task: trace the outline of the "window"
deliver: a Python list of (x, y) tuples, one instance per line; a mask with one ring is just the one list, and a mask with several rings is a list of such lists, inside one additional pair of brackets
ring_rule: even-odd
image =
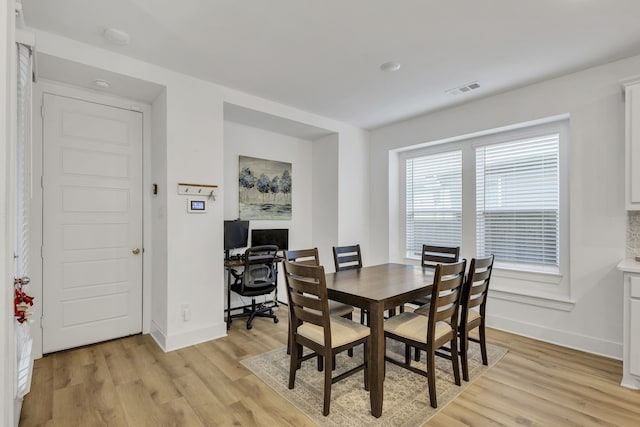
[(476, 148), (476, 213), (477, 255), (482, 256), (494, 254), (497, 263), (509, 265), (515, 264), (531, 270), (559, 271), (559, 134), (551, 134), (538, 137), (480, 147)]
[(461, 256), (469, 260), (473, 257), (495, 255), (496, 276), (510, 279), (501, 283), (502, 288), (519, 294), (534, 293), (557, 296), (568, 294), (568, 246), (568, 168), (568, 142), (569, 122), (567, 117), (557, 117), (533, 124), (514, 125), (505, 131), (485, 132), (481, 135), (437, 141), (412, 151), (405, 151), (399, 156), (400, 182), (406, 185), (401, 194), (401, 205), (405, 210), (398, 219), (404, 241), (397, 241), (392, 256), (419, 260), (421, 245), (461, 246)]
[(422, 247), (425, 243), (442, 246), (461, 246), (462, 236), (462, 154), (459, 150), (406, 159), (406, 256), (411, 258), (420, 256)]

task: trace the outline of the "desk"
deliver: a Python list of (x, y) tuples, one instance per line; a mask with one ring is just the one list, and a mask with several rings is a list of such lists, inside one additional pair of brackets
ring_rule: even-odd
[(369, 311), (371, 332), (370, 391), (371, 412), (376, 418), (382, 415), (383, 397), (384, 367), (385, 362), (384, 311), (414, 300), (419, 297), (430, 294), (434, 276), (433, 271), (418, 266), (391, 263), (332, 273), (326, 275), (328, 295), (330, 299), (361, 308)]

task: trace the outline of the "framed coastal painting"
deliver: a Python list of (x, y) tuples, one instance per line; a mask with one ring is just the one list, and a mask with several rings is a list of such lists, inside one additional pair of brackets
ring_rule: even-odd
[(291, 192), (292, 188), (291, 169), (291, 163), (282, 162), (243, 156), (239, 156), (239, 218), (245, 220), (290, 220), (292, 215)]

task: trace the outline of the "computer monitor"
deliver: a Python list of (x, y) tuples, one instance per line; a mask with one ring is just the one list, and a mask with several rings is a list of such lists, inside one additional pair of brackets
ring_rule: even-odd
[(238, 248), (244, 248), (248, 247), (249, 221), (245, 220), (224, 220), (224, 250), (227, 251)]
[(251, 246), (272, 245), (278, 246), (279, 250), (288, 250), (288, 229), (253, 229), (251, 232)]

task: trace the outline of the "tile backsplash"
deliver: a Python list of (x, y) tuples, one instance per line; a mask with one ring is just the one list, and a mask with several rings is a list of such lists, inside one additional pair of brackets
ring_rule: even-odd
[(627, 233), (626, 240), (626, 256), (631, 257), (640, 256), (640, 211), (628, 211)]

